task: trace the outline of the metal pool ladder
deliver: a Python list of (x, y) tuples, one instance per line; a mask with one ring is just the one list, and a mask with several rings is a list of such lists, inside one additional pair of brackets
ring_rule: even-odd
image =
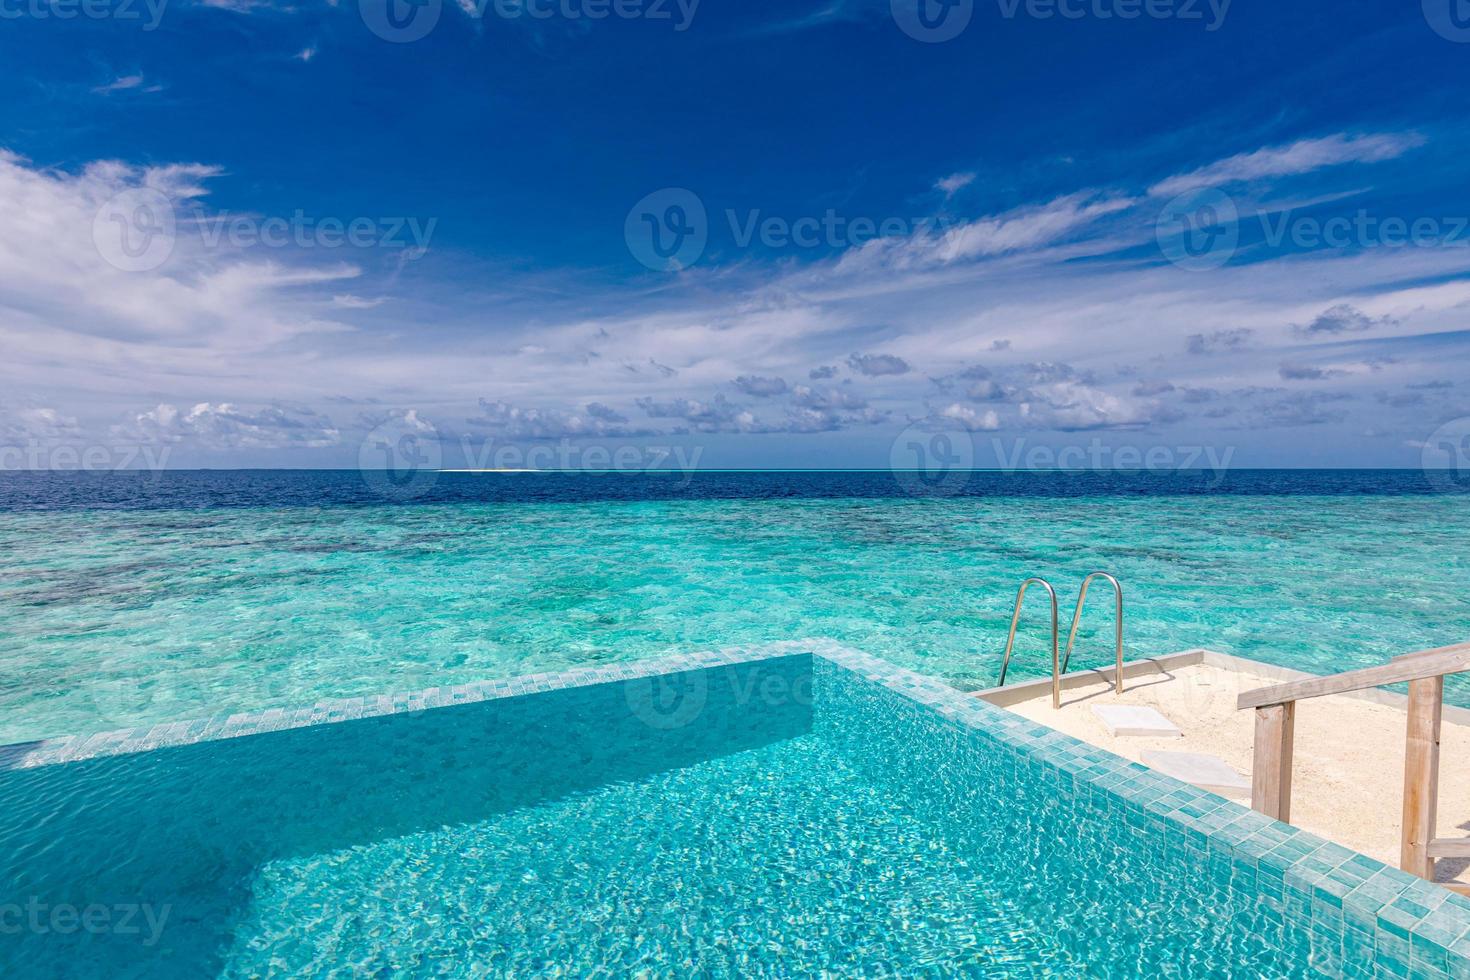
[(1052, 658), (1052, 705), (1055, 710), (1060, 708), (1061, 675), (1066, 672), (1074, 645), (1088, 589), (1095, 578), (1105, 578), (1113, 587), (1115, 598), (1115, 644), (1116, 652), (1115, 693), (1123, 694), (1122, 672), (1123, 658), (1123, 593), (1121, 585), (1116, 577), (1106, 572), (1099, 571), (1089, 574), (1083, 581), (1074, 614), (1064, 655), (1060, 654), (1058, 604), (1056, 592), (1050, 583), (1039, 577), (1028, 578), (1020, 586), (1010, 627), (997, 686), (1004, 686), (1026, 592), (1033, 583), (1042, 587), (1049, 593), (1051, 608)]

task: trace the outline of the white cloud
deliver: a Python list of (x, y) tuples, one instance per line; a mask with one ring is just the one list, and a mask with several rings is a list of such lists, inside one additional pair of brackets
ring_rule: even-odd
[(992, 410), (979, 411), (959, 403), (951, 403), (935, 414), (937, 419), (957, 423), (969, 431), (997, 431), (1001, 427), (998, 413)]
[(1063, 380), (1032, 386), (1028, 396), (1034, 400), (1020, 404), (1021, 414), (1034, 426), (1066, 431), (1135, 426), (1151, 422), (1152, 415), (1147, 404), (1077, 380)]
[(340, 309), (361, 310), (374, 308), (386, 301), (383, 297), (365, 298), (350, 294), (334, 294), (331, 299), (331, 305)]
[(43, 407), (12, 407), (0, 406), (0, 444), (13, 446), (39, 443), (48, 444), (80, 438), (83, 434), (76, 418), (64, 414), (53, 408)]
[[(1296, 384), (1331, 393), (1350, 385), (1401, 386), (1440, 378), (1455, 349), (1442, 346), (1378, 370), (1388, 349), (1314, 350), (1463, 331), (1470, 294), (1470, 253), (1455, 249), (1373, 249), (1239, 261), (1203, 276), (1174, 268), (1152, 253), (1154, 204), (1093, 188), (956, 225), (864, 245), (834, 259), (700, 268), (648, 290), (591, 291), (566, 275), (457, 276), (448, 291), (426, 263), (399, 281), (358, 267), (301, 253), (205, 248), (186, 217), (221, 171), (196, 162), (150, 169), (103, 161), (69, 174), (0, 154), (0, 207), (12, 217), (0, 235), (0, 387), (52, 408), (76, 429), (105, 432), (112, 423), (184, 446), (330, 446), (336, 430), (324, 415), (275, 417), (259, 406), (382, 403), (414, 403), (447, 427), (471, 417), (477, 427), (516, 438), (586, 438), (629, 433), (821, 433), (918, 417), (993, 430), (1129, 428), (1174, 421), (1182, 411), (1198, 422), (1239, 402), (1238, 419), (1276, 426), (1352, 414), (1353, 401), (1283, 401), (1281, 365), (1326, 365), (1349, 374)], [(184, 229), (168, 262), (151, 272), (126, 273), (106, 263), (92, 240), (93, 218), (112, 194), (139, 186), (159, 190), (178, 211)], [(1295, 331), (1341, 305), (1340, 330)], [(342, 319), (387, 302), (394, 315)], [(1412, 408), (1390, 394), (1374, 412)], [(164, 405), (138, 414), (137, 391)], [(1190, 395), (1207, 389), (1221, 394), (1207, 403)], [(958, 377), (979, 364), (993, 374)], [(1393, 329), (1352, 329), (1367, 321)]]
[(743, 407), (731, 402), (722, 395), (717, 394), (713, 399), (707, 400), (680, 398), (662, 401), (651, 397), (644, 397), (637, 400), (638, 407), (649, 417), (659, 419), (675, 419), (690, 423), (699, 431), (709, 433), (725, 431), (749, 432), (760, 431), (762, 427), (755, 415)]
[(286, 4), (279, 4), (274, 0), (199, 0), (200, 5), (204, 7), (228, 11), (236, 13), (249, 13), (259, 10), (271, 10), (290, 9)]
[(784, 394), (790, 389), (784, 378), (755, 375), (743, 375), (734, 379), (733, 384), (742, 392), (753, 397), (768, 398)]
[(130, 91), (140, 91), (151, 94), (163, 91), (163, 86), (157, 84), (145, 86), (145, 77), (139, 73), (118, 77), (109, 83), (92, 88), (94, 94), (109, 95), (119, 92)]
[(866, 354), (854, 353), (848, 357), (848, 365), (857, 373), (871, 377), (907, 374), (911, 369), (911, 365), (900, 357), (888, 354)]
[(163, 404), (135, 416), (132, 423), (118, 428), (116, 435), (151, 443), (190, 443), (209, 450), (311, 448), (335, 446), (340, 440), (340, 432), (329, 419), (310, 410), (276, 405), (248, 408), (226, 403), (198, 403), (186, 412), (171, 404)]
[(868, 401), (862, 394), (845, 385), (827, 388), (815, 388), (798, 384), (793, 390), (793, 402), (796, 406), (824, 411), (858, 411), (868, 407)]
[[(759, 35), (794, 33), (826, 26), (833, 23), (858, 21), (876, 18), (881, 13), (886, 16), (887, 5), (867, 0), (819, 0), (815, 5), (791, 18), (771, 23), (754, 32)], [(459, 0), (465, 4), (471, 0)]]
[(942, 229), (924, 227), (907, 236), (874, 238), (847, 251), (836, 265), (836, 272), (871, 275), (883, 270), (899, 271), (947, 265), (1033, 249), (1055, 243), (1101, 218), (1127, 209), (1133, 202), (1128, 198), (1090, 193), (1081, 193), (1060, 197), (1042, 205), (1024, 207)]
[(1341, 133), (1327, 137), (1301, 140), (1287, 145), (1268, 147), (1226, 158), (1188, 173), (1176, 175), (1154, 185), (1148, 192), (1155, 196), (1176, 195), (1190, 190), (1264, 178), (1301, 174), (1344, 163), (1371, 163), (1392, 159), (1424, 143), (1423, 137), (1415, 133), (1385, 133), (1354, 136)]
[(479, 399), (480, 414), (467, 420), (471, 426), (488, 430), (509, 439), (525, 439), (598, 438), (649, 434), (650, 430), (630, 425), (628, 418), (605, 404), (594, 402), (587, 404), (581, 413), (548, 408), (521, 408), (504, 402)]
[[(7, 352), (0, 364), (0, 387), (90, 392), (92, 401), (112, 396), (119, 412), (140, 388), (195, 400), (257, 401), (264, 398), (311, 395), (310, 386), (290, 383), (314, 373), (312, 349), (298, 347), (304, 337), (329, 337), (351, 329), (346, 324), (321, 317), (329, 299), (317, 289), (359, 276), (355, 266), (274, 250), (269, 254), (209, 245), (190, 225), (190, 210), (221, 170), (198, 162), (139, 168), (115, 161), (98, 161), (74, 173), (36, 167), (14, 154), (0, 150), (0, 211), (8, 216), (0, 232), (0, 346)], [(116, 248), (134, 228), (118, 227), (109, 219), (136, 215), (130, 195), (141, 194), (159, 228), (170, 214), (176, 226), (171, 249), (158, 268), (130, 272), (116, 264)], [(291, 388), (270, 395), (269, 387)]]
[(1369, 331), (1378, 327), (1393, 327), (1398, 325), (1398, 321), (1388, 315), (1373, 319), (1346, 302), (1335, 305), (1321, 313), (1308, 324), (1295, 328), (1301, 333), (1307, 335), (1333, 335), (1347, 333)]
[(934, 188), (944, 193), (946, 197), (952, 196), (957, 192), (973, 183), (976, 178), (976, 174), (972, 172), (959, 172), (944, 177), (935, 182)]

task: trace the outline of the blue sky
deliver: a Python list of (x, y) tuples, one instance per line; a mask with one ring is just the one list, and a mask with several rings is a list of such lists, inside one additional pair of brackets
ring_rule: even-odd
[[(960, 0), (952, 9), (921, 1), (774, 3), (716, 0), (557, 0), (524, 7), (443, 0), (283, 4), (272, 0), (88, 0), (0, 2), (0, 48), (11, 79), (0, 113), (0, 447), (52, 466), (88, 450), (112, 460), (142, 447), (175, 466), (355, 466), (384, 431), (421, 436), (447, 466), (490, 462), (489, 450), (555, 446), (573, 466), (584, 447), (677, 447), (706, 466), (887, 466), (940, 435), (974, 466), (1011, 462), (1038, 448), (1109, 466), (1122, 446), (1178, 461), (1204, 446), (1236, 465), (1418, 466), (1450, 437), (1470, 436), (1470, 184), (1465, 181), (1468, 30), (1435, 4), (1343, 3), (1321, 8), (1225, 0)], [(385, 41), (383, 24), (429, 25), (417, 40)]]

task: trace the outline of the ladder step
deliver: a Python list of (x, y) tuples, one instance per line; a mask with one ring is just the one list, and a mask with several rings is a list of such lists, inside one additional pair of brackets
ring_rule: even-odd
[(1067, 642), (1065, 655), (1061, 655), (1059, 639), (1058, 604), (1056, 591), (1050, 583), (1039, 577), (1028, 578), (1022, 583), (1018, 592), (996, 687), (1004, 687), (1027, 589), (1032, 585), (1039, 585), (1048, 593), (1051, 607), (1052, 651), (1052, 700), (1054, 709), (1060, 709), (1061, 675), (1067, 672), (1089, 586), (1095, 578), (1105, 578), (1113, 586), (1115, 605), (1115, 628), (1116, 670), (1114, 680), (1115, 694), (1122, 695), (1123, 689), (1124, 642), (1123, 637), (1123, 591), (1118, 579), (1107, 572), (1097, 571), (1088, 575), (1082, 583)]

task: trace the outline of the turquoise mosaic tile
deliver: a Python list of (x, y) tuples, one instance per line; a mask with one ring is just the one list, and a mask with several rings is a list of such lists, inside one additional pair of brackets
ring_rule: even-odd
[[(946, 716), (984, 730), (1046, 766), (1064, 768), (1075, 786), (1087, 784), (1137, 808), (1124, 822), (1164, 838), (1166, 848), (1182, 840), (1183, 847), (1228, 857), (1229, 874), (1258, 894), (1262, 902), (1281, 910), (1281, 928), (1311, 932), (1314, 970), (1328, 976), (1389, 976), (1470, 979), (1470, 900), (1314, 835), (1263, 816), (1234, 803), (1134, 764), (1118, 765), (1111, 754), (1025, 720), (1008, 711), (851, 650), (822, 650), (819, 655), (942, 712)], [(1221, 873), (1221, 863), (1211, 860), (1211, 874)]]

